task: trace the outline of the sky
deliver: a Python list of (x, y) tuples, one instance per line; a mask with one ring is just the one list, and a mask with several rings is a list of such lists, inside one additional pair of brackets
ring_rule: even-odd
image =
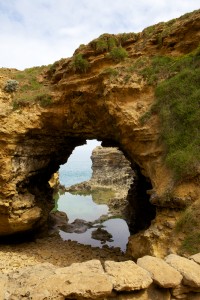
[(75, 50), (81, 44), (86, 44), (100, 35), (106, 33), (140, 32), (146, 27), (162, 21), (166, 21), (180, 16), (186, 13), (200, 8), (200, 0), (0, 0), (0, 67), (16, 68), (22, 70), (29, 67), (45, 65), (51, 64), (57, 60), (72, 56)]

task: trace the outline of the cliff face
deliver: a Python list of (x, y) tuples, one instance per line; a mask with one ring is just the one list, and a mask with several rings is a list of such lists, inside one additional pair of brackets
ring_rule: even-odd
[[(154, 94), (155, 86), (149, 83), (144, 73), (137, 71), (138, 65), (147, 64), (152, 57), (163, 55), (171, 57), (179, 57), (196, 49), (199, 43), (200, 12), (198, 11), (174, 21), (169, 24), (161, 23), (140, 33), (125, 39), (119, 36), (128, 56), (126, 60), (119, 60), (110, 56), (107, 48), (99, 50), (97, 41), (92, 43), (77, 50), (74, 57), (56, 62), (47, 72), (43, 71), (37, 78), (43, 94), (37, 94), (36, 101), (26, 101), (30, 98), (26, 91), (22, 102), (20, 91), (23, 86), (15, 93), (7, 93), (4, 89), (7, 79), (16, 78), (17, 70), (5, 70), (0, 79), (0, 144), (0, 164), (1, 168), (0, 181), (0, 234), (4, 235), (23, 231), (32, 230), (44, 224), (51, 206), (51, 190), (48, 184), (50, 178), (67, 159), (75, 147), (85, 143), (86, 139), (98, 139), (108, 146), (118, 145), (128, 159), (139, 166), (141, 172), (150, 183), (151, 200), (157, 210), (153, 226), (149, 230), (147, 234), (143, 233), (136, 238), (146, 244), (152, 247), (143, 247), (144, 252), (162, 255), (166, 250), (168, 242), (172, 243), (170, 235), (173, 229), (166, 225), (168, 221), (176, 221), (181, 210), (200, 198), (200, 190), (198, 176), (174, 183), (173, 174), (165, 165), (165, 148), (160, 136), (160, 125), (158, 115), (154, 113), (145, 124), (140, 119), (147, 113), (154, 102)], [(163, 74), (159, 74), (161, 82)], [(48, 90), (48, 97), (44, 93)], [(132, 72), (127, 72), (131, 68)]]
[(110, 187), (115, 189), (119, 189), (128, 191), (130, 186), (133, 181), (135, 174), (130, 165), (130, 163), (125, 157), (121, 151), (114, 147), (104, 147), (98, 146), (93, 150), (91, 158), (92, 162), (92, 176), (90, 181), (92, 185), (103, 187)]

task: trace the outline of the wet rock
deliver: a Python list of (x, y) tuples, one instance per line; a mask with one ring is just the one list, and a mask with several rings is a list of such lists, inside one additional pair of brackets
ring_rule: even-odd
[(96, 230), (92, 232), (91, 236), (93, 239), (100, 240), (102, 243), (111, 242), (113, 241), (112, 236), (110, 233), (105, 230), (101, 228), (100, 228), (96, 229)]
[(105, 263), (105, 270), (113, 284), (114, 288), (114, 290), (119, 291), (131, 291), (147, 288), (152, 282), (149, 272), (148, 272), (140, 267), (132, 261), (119, 262), (107, 261)]
[(167, 288), (171, 288), (176, 286), (179, 285), (183, 277), (182, 276), (179, 272), (170, 266), (164, 261), (162, 259), (150, 256), (145, 256), (143, 257), (138, 259), (137, 262), (138, 265), (146, 270), (150, 273), (152, 278), (155, 283), (162, 287)]
[(69, 219), (68, 218), (66, 213), (61, 211), (54, 211), (56, 212), (51, 212), (49, 215), (49, 227), (52, 228), (59, 228), (63, 226), (66, 226), (68, 222)]
[(189, 260), (185, 258), (174, 254), (171, 254), (165, 258), (165, 261), (170, 265), (181, 273), (183, 277), (183, 283), (186, 285), (197, 288), (200, 287), (200, 266), (196, 263), (193, 261)]
[(76, 233), (80, 234), (85, 232), (90, 228), (92, 227), (92, 223), (81, 219), (78, 219), (74, 220), (74, 222), (70, 223), (69, 222), (66, 226), (62, 227), (62, 230), (68, 233)]

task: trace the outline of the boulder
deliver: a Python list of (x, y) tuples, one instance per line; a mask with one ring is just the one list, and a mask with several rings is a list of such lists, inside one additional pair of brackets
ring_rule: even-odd
[(132, 261), (118, 262), (110, 261), (106, 261), (105, 264), (105, 269), (106, 273), (109, 277), (114, 286), (114, 290), (119, 291), (132, 291), (147, 288), (152, 282), (149, 272), (148, 272), (140, 267)]
[(145, 256), (143, 257), (138, 259), (137, 262), (138, 265), (146, 270), (150, 273), (152, 278), (155, 283), (164, 288), (171, 288), (176, 286), (179, 285), (183, 277), (180, 273), (164, 261), (162, 259), (150, 256)]
[(165, 261), (170, 265), (181, 273), (183, 277), (183, 283), (192, 287), (199, 288), (200, 286), (200, 265), (199, 265), (193, 261), (189, 260), (185, 258), (174, 254), (171, 254), (165, 258)]
[[(56, 270), (57, 279), (61, 282), (58, 284), (57, 289), (59, 289), (59, 293), (67, 297), (76, 298), (74, 299), (81, 298), (90, 298), (94, 299), (98, 298), (102, 296), (106, 296), (111, 294), (113, 286), (109, 278), (105, 273), (101, 264), (99, 260), (93, 260), (82, 263), (75, 263), (68, 267), (64, 268), (60, 268)], [(52, 285), (54, 285), (54, 279), (52, 276)]]
[(112, 294), (113, 285), (104, 271), (99, 260), (93, 260), (82, 263), (75, 263), (68, 267), (62, 268), (57, 268), (50, 264), (41, 264), (31, 268), (26, 268), (18, 274), (14, 272), (9, 283), (8, 295), (9, 299), (20, 299), (23, 297), (30, 297), (25, 299), (43, 300), (44, 299), (56, 299), (63, 300), (67, 298), (74, 299), (97, 299), (103, 296), (107, 296)]
[(198, 253), (196, 254), (191, 256), (188, 258), (194, 261), (199, 264), (200, 264), (200, 253)]
[(170, 300), (171, 298), (169, 290), (160, 288), (153, 284), (151, 284), (148, 289), (143, 290), (132, 293), (120, 293), (118, 297), (112, 298), (108, 300)]

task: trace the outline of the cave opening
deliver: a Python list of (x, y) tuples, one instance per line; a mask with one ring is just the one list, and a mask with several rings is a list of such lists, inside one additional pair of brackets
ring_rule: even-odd
[[(126, 251), (127, 242), (130, 235), (138, 232), (149, 227), (151, 223), (151, 220), (155, 218), (155, 210), (154, 206), (150, 204), (147, 191), (152, 188), (151, 183), (142, 174), (139, 167), (135, 163), (131, 164), (125, 157), (122, 151), (118, 150), (117, 144), (109, 141), (97, 142), (97, 140), (87, 140), (87, 146), (82, 146), (76, 147), (66, 163), (60, 166), (59, 173), (59, 180), (61, 187), (54, 196), (56, 204), (51, 215), (50, 222), (54, 228), (58, 225), (56, 229), (59, 233), (60, 237), (65, 240), (74, 240), (80, 243), (99, 247), (106, 245), (113, 247), (120, 247), (122, 251)], [(96, 163), (90, 159), (91, 154), (95, 147), (107, 151), (107, 152), (99, 154), (103, 161)], [(116, 155), (117, 151), (121, 152), (120, 163)], [(97, 175), (95, 185), (90, 182)], [(124, 188), (126, 189), (125, 193), (121, 193)], [(100, 168), (99, 173), (95, 168)], [(127, 161), (127, 166), (125, 167), (125, 161)], [(118, 186), (117, 191), (114, 187)], [(120, 199), (119, 194), (123, 195)], [(117, 149), (113, 151), (108, 149)], [(121, 171), (124, 167), (124, 173)], [(103, 147), (98, 147), (102, 144)]]

